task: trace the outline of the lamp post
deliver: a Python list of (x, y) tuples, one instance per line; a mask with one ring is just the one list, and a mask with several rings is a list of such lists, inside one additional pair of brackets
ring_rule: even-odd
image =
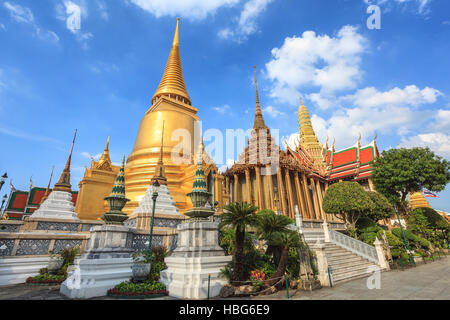
[(0, 220), (3, 220), (4, 216), (4, 212), (3, 210), (4, 204), (6, 201), (8, 197), (6, 194), (5, 194), (2, 199), (2, 204), (0, 208), (1, 216)]
[(0, 190), (1, 190), (5, 182), (8, 177), (7, 173), (6, 173), (1, 177), (0, 184)]
[(152, 190), (153, 192), (152, 196), (153, 204), (152, 213), (150, 230), (149, 241), (149, 246), (148, 251), (149, 249), (149, 254), (152, 258), (152, 240), (153, 236), (154, 218), (155, 211), (157, 196), (158, 198), (158, 189), (160, 186), (160, 185), (157, 178), (153, 184)]
[(414, 266), (415, 264), (413, 257), (412, 257), (410, 248), (407, 241), (406, 236), (401, 223), (400, 217), (397, 209), (396, 211), (395, 209), (398, 220), (401, 231), (406, 248), (410, 259), (410, 261)]

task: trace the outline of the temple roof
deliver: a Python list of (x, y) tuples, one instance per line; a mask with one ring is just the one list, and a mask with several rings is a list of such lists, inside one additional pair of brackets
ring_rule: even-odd
[(184, 98), (184, 102), (191, 105), (191, 100), (188, 94), (185, 84), (183, 74), (180, 52), (179, 45), (179, 17), (177, 20), (177, 24), (173, 42), (171, 50), (165, 70), (163, 77), (157, 90), (153, 97), (153, 101), (158, 97), (162, 95), (166, 95), (167, 96), (171, 94), (179, 97)]
[[(34, 187), (27, 191), (16, 190), (12, 191), (5, 211), (10, 218), (21, 218), (25, 214), (32, 214), (36, 210), (37, 210), (46, 192), (47, 188), (38, 187)], [(78, 195), (78, 191), (72, 191), (72, 201), (75, 207)]]

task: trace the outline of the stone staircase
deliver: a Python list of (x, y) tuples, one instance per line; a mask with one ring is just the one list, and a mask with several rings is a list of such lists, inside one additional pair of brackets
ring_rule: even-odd
[(331, 268), (332, 279), (333, 285), (356, 279), (370, 276), (372, 273), (367, 272), (369, 266), (375, 265), (375, 263), (345, 248), (331, 242), (327, 243), (324, 242), (325, 239), (323, 230), (313, 229), (304, 229), (305, 240), (312, 250), (318, 240), (325, 245), (325, 253), (327, 258), (328, 264)]

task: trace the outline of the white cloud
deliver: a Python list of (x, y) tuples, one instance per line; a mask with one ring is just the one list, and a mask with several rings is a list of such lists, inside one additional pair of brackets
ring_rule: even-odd
[(313, 31), (306, 31), (299, 37), (286, 38), (281, 48), (273, 48), (272, 53), (273, 59), (266, 64), (267, 76), (274, 82), (270, 95), (278, 100), (295, 105), (298, 101), (301, 89), (312, 86), (318, 87), (322, 93), (332, 93), (336, 91), (355, 88), (362, 74), (360, 68), (361, 56), (365, 50), (366, 39), (357, 32), (357, 28), (352, 26), (344, 26), (338, 33), (336, 37), (331, 37), (327, 35), (318, 35)]
[(424, 133), (426, 134), (421, 134), (407, 138), (403, 138), (400, 144), (400, 147), (428, 147), (437, 154), (446, 158), (450, 160), (450, 135), (443, 133)]
[(205, 18), (209, 15), (213, 14), (221, 7), (228, 6), (232, 6), (238, 3), (241, 0), (180, 0), (127, 0), (130, 2), (149, 12), (158, 18), (164, 16), (181, 16), (189, 19), (200, 20)]
[[(32, 12), (28, 7), (12, 4), (8, 2), (4, 2), (4, 6), (8, 11), (12, 19), (19, 23), (27, 24), (33, 27), (34, 34), (37, 38), (55, 43), (59, 42), (59, 38), (57, 34), (53, 31), (44, 29), (37, 24), (35, 20), (34, 16)], [(6, 30), (5, 26), (1, 23), (0, 28)]]
[(6, 28), (4, 24), (0, 23), (0, 30), (6, 31)]
[(235, 160), (231, 159), (227, 159), (226, 164), (227, 165), (224, 165), (219, 168), (219, 172), (222, 173), (223, 173), (228, 169), (232, 167), (235, 163)]
[(18, 22), (25, 23), (34, 23), (34, 18), (33, 14), (29, 8), (18, 5), (15, 5), (8, 2), (4, 2), (4, 6), (9, 12), (11, 17)]
[(220, 107), (213, 107), (214, 110), (221, 114), (224, 114), (230, 110), (232, 108), (229, 105), (225, 104), (224, 106)]
[(97, 7), (100, 14), (100, 16), (103, 20), (108, 21), (109, 19), (109, 15), (106, 3), (102, 0), (96, 0)]
[(392, 6), (396, 5), (399, 6), (404, 7), (410, 5), (415, 8), (413, 9), (418, 11), (416, 12), (424, 15), (430, 13), (430, 11), (429, 6), (432, 1), (433, 0), (364, 0), (364, 4), (365, 3), (369, 5), (373, 4), (381, 6), (387, 6), (387, 10), (390, 10)]
[(268, 106), (262, 110), (264, 114), (266, 114), (273, 118), (277, 118), (282, 115), (284, 115), (285, 114), (276, 108), (272, 106)]
[(220, 38), (227, 39), (231, 39), (240, 42), (246, 40), (248, 36), (257, 32), (258, 28), (256, 21), (258, 17), (266, 8), (273, 0), (248, 0), (245, 4), (242, 10), (238, 19), (236, 19), (236, 25), (234, 29), (226, 28), (220, 30), (218, 34)]
[(101, 158), (102, 154), (101, 153), (99, 154), (93, 155), (88, 152), (83, 152), (79, 153), (85, 158), (90, 159), (94, 158), (95, 161), (97, 161)]

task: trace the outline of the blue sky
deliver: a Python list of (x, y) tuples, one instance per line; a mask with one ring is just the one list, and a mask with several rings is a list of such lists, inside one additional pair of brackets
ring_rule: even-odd
[[(257, 66), (258, 81), (265, 120), (271, 128), (280, 129), (280, 135), (293, 142), (298, 131), (297, 113), (299, 97), (303, 98), (310, 111), (316, 132), (322, 142), (335, 136), (337, 149), (353, 145), (361, 132), (363, 143), (369, 143), (378, 132), (378, 145), (381, 150), (403, 146), (428, 146), (441, 156), (450, 159), (450, 85), (448, 78), (450, 67), (450, 2), (443, 0), (182, 0), (70, 0), (0, 0), (0, 172), (7, 171), (17, 189), (27, 189), (31, 175), (35, 185), (46, 186), (53, 165), (58, 177), (65, 164), (75, 128), (79, 130), (72, 166), (72, 184), (75, 189), (91, 159), (103, 151), (107, 137), (111, 136), (110, 150), (113, 162), (119, 163), (123, 154), (131, 153), (140, 122), (160, 81), (170, 49), (177, 16), (181, 17), (181, 52), (186, 86), (205, 129), (247, 129), (253, 124), (254, 102), (253, 65)], [(370, 15), (366, 11), (371, 3), (381, 7), (381, 30), (369, 30), (365, 24)], [(435, 208), (450, 211), (450, 193), (448, 189), (429, 201)], [(67, 20), (78, 8), (81, 13), (81, 29), (77, 30), (67, 25)], [(8, 181), (1, 193), (10, 193)]]

